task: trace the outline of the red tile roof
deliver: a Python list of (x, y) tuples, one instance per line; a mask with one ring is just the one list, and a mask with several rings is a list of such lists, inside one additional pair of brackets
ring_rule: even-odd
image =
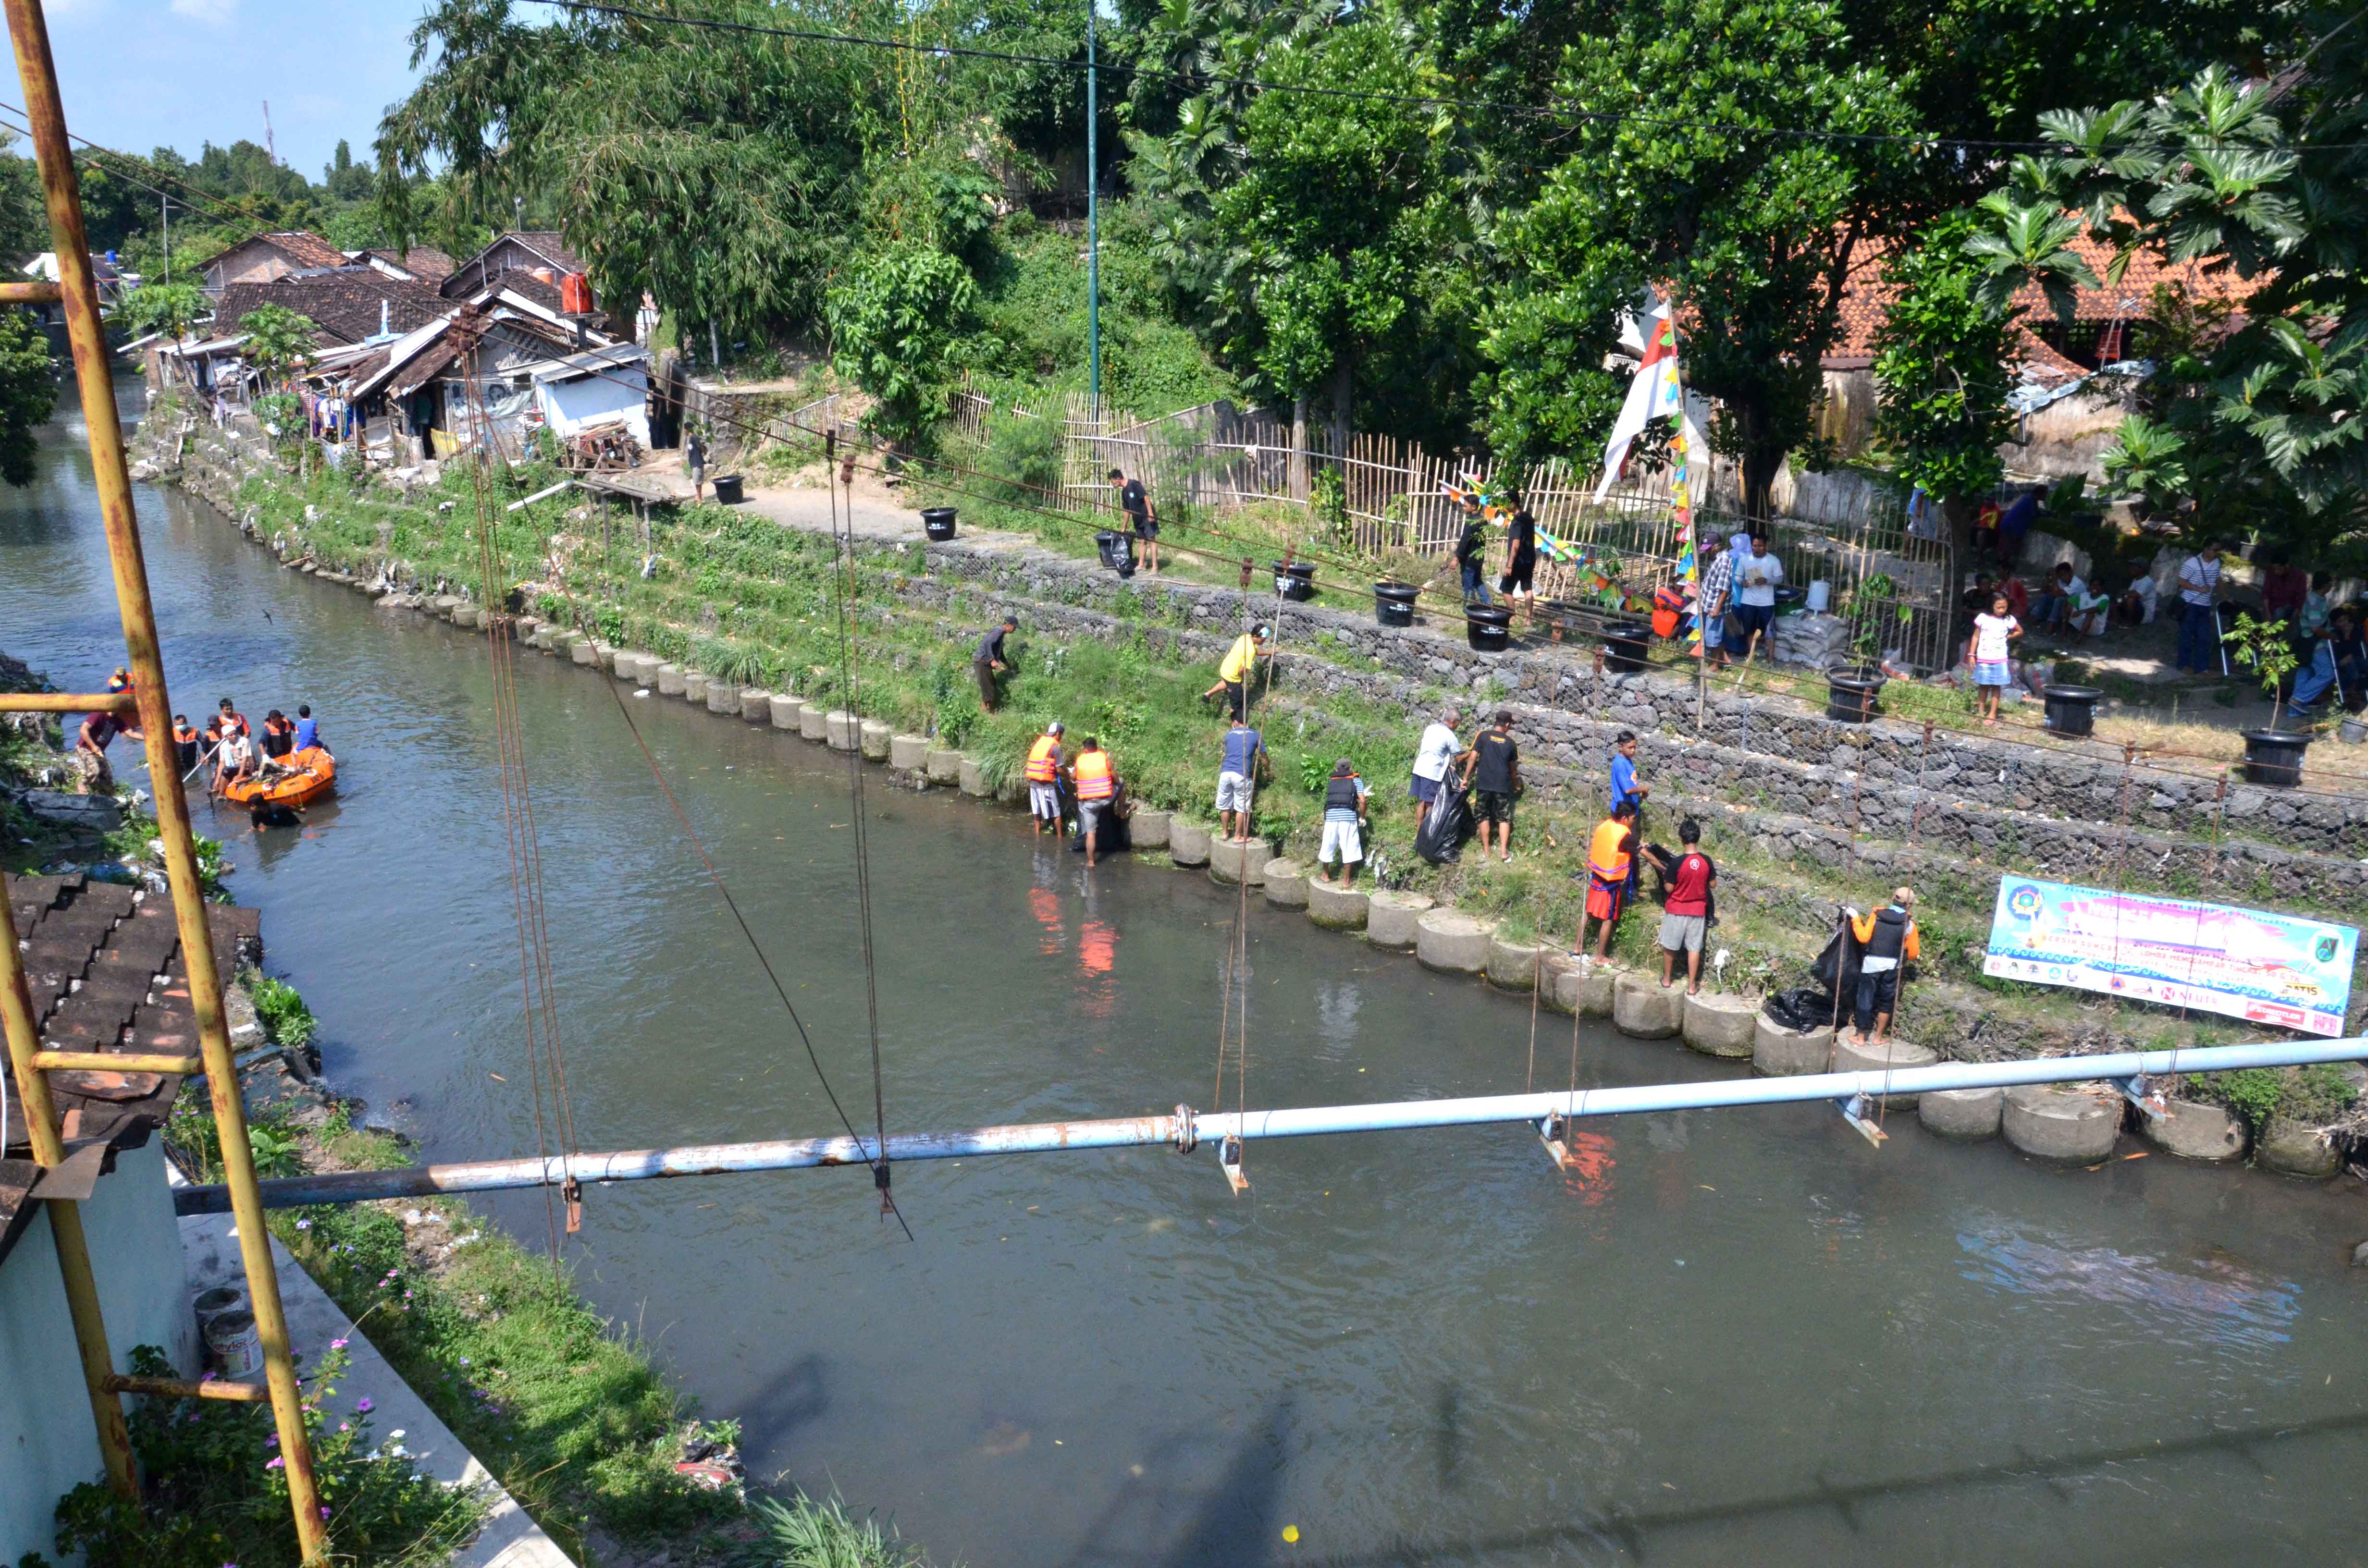
[[(2206, 274), (2200, 260), (2173, 265), (2151, 250), (2134, 254), (2116, 285), (2079, 290), (2076, 321), (2102, 324), (2113, 319), (2143, 320), (2154, 290), (2159, 284), (2179, 283), (2200, 298), (2217, 298), (2235, 307), (2260, 286), (2227, 276)], [(1845, 280), (1836, 339), (1821, 361), (1827, 369), (1861, 369), (1872, 364), (1875, 341), (1896, 292), (1881, 277), (1894, 243), (1879, 242), (1861, 246)], [(2013, 302), (2025, 311), (2022, 338), (2028, 362), (2086, 375), (2087, 369), (2042, 342), (2032, 330), (2054, 320), (2053, 308), (2033, 284), (2017, 292)], [(2114, 258), (2111, 247), (2083, 237), (2071, 244), (2100, 279)]]
[(347, 258), (334, 244), (324, 237), (307, 231), (288, 231), (261, 233), (229, 245), (198, 264), (200, 270), (250, 244), (265, 244), (279, 251), (297, 267), (334, 267), (347, 266)]

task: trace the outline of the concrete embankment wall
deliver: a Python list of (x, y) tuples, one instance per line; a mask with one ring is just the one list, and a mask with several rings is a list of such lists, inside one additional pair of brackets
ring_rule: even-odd
[[(1342, 613), (1289, 606), (1282, 619), (1285, 645), (1316, 656), (1289, 661), (1270, 701), (1336, 698), (1424, 706), (1450, 689), (1465, 700), (1517, 709), (1536, 789), (1579, 801), (1600, 790), (1596, 767), (1618, 728), (1637, 728), (1663, 786), (1656, 802), (1717, 813), (1716, 829), (1833, 878), (1846, 860), (1863, 874), (1952, 882), (1986, 903), (1998, 857), (2047, 864), (2067, 877), (2122, 862), (2135, 887), (2180, 868), (2256, 866), (2260, 897), (2340, 905), (2362, 886), (2352, 861), (2230, 836), (2219, 846), (2170, 830), (2133, 831), (2124, 849), (2116, 825), (1990, 803), (1930, 787), (1918, 797), (1875, 770), (1905, 765), (1902, 733), (1912, 736), (1928, 785), (1942, 765), (1957, 778), (2008, 752), (1980, 738), (1946, 737), (1925, 757), (1920, 730), (1839, 725), (1770, 703), (1721, 702), (1737, 746), (1654, 729), (1691, 716), (1691, 689), (1653, 676), (1600, 676), (1564, 651), (1486, 656), (1423, 629), (1385, 634)], [(994, 609), (1013, 607), (1038, 638), (1139, 642), (1185, 663), (1213, 659), (1241, 621), (1243, 595), (1190, 585), (1121, 585), (1108, 574), (1001, 539), (977, 544), (871, 546), (872, 565), (892, 576), (896, 598), (937, 636), (962, 637)], [(1308, 884), (1304, 865), (1208, 844), (1206, 826), (1152, 811), (1142, 817), (1144, 846), (1167, 846), (1171, 862), (1264, 884), (1268, 900), (1335, 928), (1360, 929), (1372, 914), (1376, 943), (1429, 947), (1436, 968), (1460, 970), (1477, 941), (1486, 954), (1476, 968), (1500, 983), (1526, 983), (1520, 958), (1486, 950), (1495, 930), (1399, 931), (1429, 913), (1399, 894), (1349, 894)], [(2128, 1019), (2055, 997), (2043, 1024), (2000, 1030), (1984, 997), (1923, 984), (1903, 1020), (1929, 1050), (1973, 1059), (2161, 1041), (2161, 1019), (2134, 1008)], [(708, 707), (826, 741), (835, 716), (789, 695), (719, 685), (675, 662), (586, 643), (575, 633), (526, 623), (531, 642)], [(952, 785), (983, 796), (1010, 759), (965, 758), (917, 734), (859, 733), (839, 715), (839, 743), (887, 760), (916, 785)], [(1816, 933), (1831, 916), (1822, 886), (1736, 887), (1724, 896), (1781, 912), (1801, 932)], [(1541, 995), (1548, 1004), (1615, 1017), (1612, 977), (1567, 980), (1556, 958), (1532, 960), (1554, 976)], [(233, 506), (237, 473), (199, 458), (185, 475), (201, 492)], [(450, 597), (397, 595), (381, 602), (473, 619), (476, 607)], [(2100, 763), (2074, 756), (2046, 798), (2058, 807), (2089, 798), (2068, 775), (2072, 763), (2095, 775)], [(1814, 742), (1867, 754), (1863, 769), (1801, 758)], [(1348, 651), (1354, 637), (1406, 665), (1427, 648), (1419, 675)], [(2193, 820), (2174, 803), (2149, 808), (2173, 829)], [(1764, 1068), (1820, 1049), (1780, 1042)], [(2354, 824), (2323, 816), (2317, 829), (2340, 839)], [(1744, 805), (1736, 798), (1798, 804), (1797, 812)], [(1248, 608), (1270, 617), (1273, 598), (1251, 595)], [(2117, 804), (2124, 780), (2115, 754), (2111, 782)], [(1763, 737), (1787, 737), (1779, 752), (1759, 751)], [(1722, 1055), (1740, 1045), (1729, 1018)], [(1442, 910), (1431, 925), (1471, 917)], [(1649, 998), (1628, 1021), (1651, 1016)]]

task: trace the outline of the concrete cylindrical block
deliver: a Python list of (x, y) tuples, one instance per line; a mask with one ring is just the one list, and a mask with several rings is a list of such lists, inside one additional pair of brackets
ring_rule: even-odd
[(1565, 970), (1557, 976), (1554, 997), (1558, 1010), (1583, 1017), (1606, 1018), (1611, 1016), (1615, 971), (1588, 960), (1579, 960)]
[(1486, 966), (1489, 942), (1494, 933), (1493, 924), (1452, 908), (1435, 908), (1417, 917), (1416, 949), (1417, 960), (1426, 967), (1444, 972), (1483, 973)]
[(1675, 985), (1664, 987), (1657, 978), (1632, 971), (1619, 974), (1613, 987), (1612, 1017), (1615, 1028), (1636, 1039), (1665, 1039), (1679, 1034), (1681, 1027), (1682, 989)]
[(1267, 860), (1261, 869), (1260, 881), (1269, 903), (1277, 906), (1304, 908), (1309, 903), (1309, 890), (1305, 866), (1303, 862), (1286, 858), (1273, 858)]
[(1941, 1136), (1964, 1140), (1983, 1140), (1999, 1135), (2004, 1105), (2004, 1089), (1996, 1087), (1928, 1091), (1918, 1097), (1917, 1115), (1924, 1129)]
[(861, 754), (868, 760), (883, 763), (889, 759), (891, 743), (893, 736), (893, 726), (884, 721), (868, 720), (861, 724), (860, 739)]
[(1170, 845), (1172, 813), (1160, 810), (1138, 808), (1129, 821), (1131, 842), (1136, 851), (1169, 848)]
[(1209, 871), (1212, 880), (1228, 884), (1247, 883), (1255, 887), (1262, 884), (1264, 864), (1272, 856), (1265, 840), (1254, 840), (1247, 844), (1229, 841), (1220, 836), (1212, 836), (1209, 850)]
[(719, 677), (713, 677), (709, 680), (705, 696), (705, 705), (709, 711), (719, 714), (738, 715), (742, 710), (742, 689), (737, 683)]
[(2284, 1175), (2321, 1180), (2340, 1173), (2342, 1159), (2317, 1129), (2287, 1117), (2273, 1114), (2265, 1124), (2255, 1150), (2256, 1163)]
[(976, 798), (989, 798), (993, 792), (987, 782), (983, 765), (979, 759), (965, 756), (960, 760), (957, 785), (963, 794)]
[(1827, 1071), (1833, 1052), (1833, 1028), (1822, 1026), (1804, 1034), (1779, 1026), (1762, 1013), (1755, 1025), (1753, 1066), (1759, 1074), (1779, 1076), (1823, 1074)]
[(1434, 906), (1434, 901), (1427, 895), (1395, 892), (1383, 892), (1371, 895), (1365, 926), (1368, 941), (1377, 946), (1397, 949), (1411, 949), (1417, 944), (1418, 919)]
[(860, 745), (860, 719), (858, 715), (844, 710), (830, 710), (825, 712), (825, 739), (829, 748), (839, 751), (857, 751)]
[(921, 736), (900, 734), (892, 736), (889, 751), (889, 761), (892, 767), (902, 771), (917, 772), (925, 769), (928, 746), (927, 739)]
[(746, 721), (757, 723), (769, 723), (771, 713), (771, 694), (760, 688), (746, 687), (739, 692), (740, 714)]
[[(1837, 1043), (1833, 1071), (1878, 1072), (1932, 1066), (1940, 1060), (1936, 1052), (1925, 1047), (1896, 1039), (1887, 1039), (1881, 1043), (1854, 1043), (1846, 1036)], [(1916, 1095), (1882, 1094), (1882, 1101), (1892, 1109), (1913, 1109)]]
[(1542, 960), (1539, 974), (1539, 1003), (1542, 1007), (1567, 1013), (1573, 1009), (1564, 1003), (1564, 977), (1576, 971), (1579, 961), (1555, 942), (1549, 943)]
[(598, 643), (579, 638), (572, 645), (569, 652), (573, 663), (579, 665), (597, 666), (599, 662), (599, 649)]
[(1207, 865), (1210, 861), (1212, 831), (1208, 824), (1171, 818), (1169, 828), (1168, 848), (1172, 861), (1179, 867), (1199, 867)]
[(2092, 1163), (2109, 1156), (2119, 1135), (2123, 1101), (2084, 1090), (2042, 1085), (2022, 1085), (2008, 1090), (2002, 1121), (2004, 1135), (2015, 1148), (2038, 1157), (2072, 1163)]
[(1368, 929), (1372, 898), (1364, 889), (1331, 887), (1311, 879), (1306, 882), (1308, 916), (1315, 924), (1328, 929), (1343, 931)]
[[(947, 748), (931, 747), (926, 751), (924, 766), (927, 778), (931, 784), (949, 786), (959, 785), (963, 756), (958, 751)], [(810, 718), (815, 710), (809, 709)]]
[(1545, 957), (1553, 946), (1544, 942), (1512, 940), (1499, 932), (1492, 933), (1485, 971), (1487, 981), (1503, 989), (1529, 992), (1543, 974)]
[(647, 684), (647, 677), (643, 673), (644, 655), (632, 652), (620, 651), (612, 661), (611, 669), (614, 676), (637, 687)]
[(2173, 1098), (2166, 1102), (2166, 1114), (2160, 1119), (2141, 1115), (2135, 1119), (2142, 1137), (2160, 1149), (2181, 1157), (2214, 1162), (2241, 1159), (2248, 1143), (2244, 1121), (2216, 1104)]
[(819, 743), (826, 740), (828, 710), (815, 703), (806, 702), (800, 705), (799, 732), (803, 739)]
[(769, 698), (769, 722), (776, 730), (793, 732), (798, 729), (804, 703), (797, 698), (785, 694), (776, 693)]
[(683, 693), (685, 686), (685, 673), (679, 665), (669, 662), (661, 662), (656, 668), (656, 687), (660, 695), (678, 697)]
[(448, 618), (452, 610), (461, 602), (458, 597), (450, 595), (438, 595), (431, 597), (428, 602), (428, 608), (432, 613)]
[(1712, 1056), (1741, 1060), (1750, 1058), (1755, 1050), (1759, 1005), (1754, 1001), (1731, 994), (1705, 992), (1685, 997), (1681, 1004), (1681, 1031), (1688, 1047)]
[(691, 670), (684, 672), (682, 695), (685, 700), (694, 706), (705, 706), (711, 678), (702, 672)]

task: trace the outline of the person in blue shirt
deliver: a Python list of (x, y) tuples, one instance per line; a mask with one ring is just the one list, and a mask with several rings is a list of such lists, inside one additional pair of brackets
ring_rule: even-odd
[(1236, 715), (1224, 735), (1223, 757), (1214, 804), (1229, 843), (1246, 844), (1251, 836), (1253, 798), (1260, 763), (1265, 755), (1260, 733)]
[(300, 704), (294, 726), (293, 750), (300, 751), (319, 746), (318, 722), (312, 713), (308, 704)]
[(1651, 790), (1651, 786), (1639, 781), (1634, 759), (1638, 739), (1633, 731), (1622, 730), (1616, 738), (1614, 755), (1611, 762), (1610, 809), (1615, 815), (1623, 803), (1634, 803), (1641, 815), (1644, 804)]

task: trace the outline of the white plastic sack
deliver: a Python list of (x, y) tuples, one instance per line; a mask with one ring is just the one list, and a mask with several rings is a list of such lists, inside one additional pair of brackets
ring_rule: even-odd
[(1777, 617), (1773, 624), (1771, 656), (1779, 663), (1823, 670), (1846, 662), (1850, 642), (1848, 623), (1836, 615), (1804, 612)]

